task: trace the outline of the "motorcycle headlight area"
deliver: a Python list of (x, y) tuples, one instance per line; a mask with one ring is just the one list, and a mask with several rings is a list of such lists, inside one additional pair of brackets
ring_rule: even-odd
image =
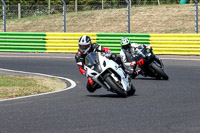
[(151, 53), (148, 53), (147, 56), (151, 56)]

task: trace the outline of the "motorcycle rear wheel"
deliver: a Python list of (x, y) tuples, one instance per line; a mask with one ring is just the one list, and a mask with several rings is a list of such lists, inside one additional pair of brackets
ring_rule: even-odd
[(161, 76), (164, 80), (168, 80), (169, 78), (167, 74), (165, 73), (163, 69), (160, 68), (162, 67), (160, 67), (155, 63), (153, 61), (151, 65), (153, 69), (157, 72), (158, 72), (159, 76), (158, 74), (158, 78)]
[(127, 92), (117, 85), (117, 83), (113, 80), (111, 76), (107, 76), (105, 79), (105, 80), (110, 87), (121, 97), (127, 97)]

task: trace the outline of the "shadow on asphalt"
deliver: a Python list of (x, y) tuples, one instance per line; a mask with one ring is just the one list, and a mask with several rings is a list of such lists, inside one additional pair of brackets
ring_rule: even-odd
[(169, 80), (157, 79), (153, 77), (138, 77), (140, 78), (131, 79), (134, 80), (158, 80), (159, 81), (164, 80), (162, 81), (167, 81)]
[[(102, 98), (124, 98), (119, 96), (120, 95), (114, 94), (105, 94), (97, 95), (93, 94), (95, 95), (86, 95), (89, 97)], [(125, 98), (136, 96), (140, 96), (136, 94), (132, 95), (134, 96), (128, 96)]]

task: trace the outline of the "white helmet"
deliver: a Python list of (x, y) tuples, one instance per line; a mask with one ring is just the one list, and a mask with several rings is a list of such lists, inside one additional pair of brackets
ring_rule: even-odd
[(131, 40), (127, 37), (125, 37), (121, 39), (121, 47), (126, 50), (130, 48), (131, 42)]
[(79, 43), (79, 50), (84, 54), (85, 54), (90, 50), (91, 46), (91, 38), (89, 36), (85, 35), (81, 37), (80, 36)]

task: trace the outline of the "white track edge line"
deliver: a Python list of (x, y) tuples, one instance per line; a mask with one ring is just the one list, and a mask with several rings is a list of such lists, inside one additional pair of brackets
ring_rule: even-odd
[(0, 100), (0, 102), (4, 101), (8, 101), (20, 99), (32, 97), (44, 95), (56, 93), (72, 89), (72, 88), (76, 87), (76, 83), (72, 80), (67, 78), (55, 76), (45, 74), (37, 73), (28, 72), (20, 71), (6, 69), (0, 68), (0, 70), (11, 72), (26, 74), (30, 74), (42, 76), (48, 77), (57, 78), (68, 81), (69, 83), (70, 81), (71, 86), (63, 89), (61, 90), (50, 92), (49, 92), (38, 94), (31, 95), (19, 97), (14, 98), (4, 99)]

